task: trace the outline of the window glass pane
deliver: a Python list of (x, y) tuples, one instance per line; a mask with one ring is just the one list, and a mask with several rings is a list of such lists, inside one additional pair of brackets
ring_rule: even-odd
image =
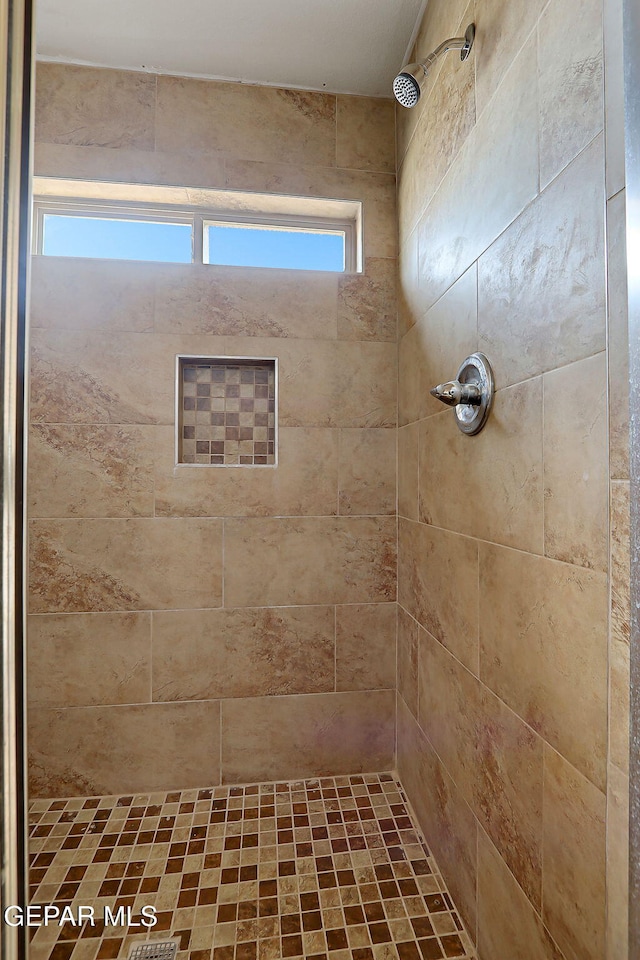
[(43, 236), (42, 253), (46, 255), (188, 263), (192, 263), (192, 224), (168, 223), (152, 221), (120, 220), (103, 217), (73, 216), (54, 214), (45, 214), (43, 220)]
[(208, 246), (208, 262), (212, 264), (225, 265), (267, 267), (312, 270), (337, 271), (343, 272), (345, 268), (345, 235), (341, 232), (326, 232), (289, 228), (210, 224), (206, 226)]

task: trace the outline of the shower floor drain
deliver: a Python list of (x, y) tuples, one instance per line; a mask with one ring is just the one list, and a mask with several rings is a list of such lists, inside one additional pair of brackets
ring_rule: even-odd
[(177, 949), (177, 941), (159, 941), (133, 945), (129, 954), (128, 960), (175, 960)]

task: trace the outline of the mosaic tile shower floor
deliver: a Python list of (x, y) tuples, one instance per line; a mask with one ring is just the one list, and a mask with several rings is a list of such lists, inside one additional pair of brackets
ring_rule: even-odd
[[(178, 960), (277, 960), (296, 957), (311, 960), (437, 960), (441, 958), (475, 958), (473, 949), (435, 863), (414, 824), (402, 787), (391, 775), (382, 774), (129, 796), (34, 801), (31, 805), (31, 903), (95, 907), (96, 924), (32, 927), (31, 960), (114, 960), (128, 955), (131, 944), (148, 939), (179, 939)], [(104, 908), (130, 907), (136, 920), (145, 904), (156, 908), (158, 924), (149, 931), (102, 924)]]

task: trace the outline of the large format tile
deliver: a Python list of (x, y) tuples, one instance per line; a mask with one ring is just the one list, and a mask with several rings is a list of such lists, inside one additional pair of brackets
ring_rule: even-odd
[(145, 519), (75, 520), (33, 520), (30, 525), (30, 608), (33, 613), (216, 607), (222, 603), (222, 522), (217, 520), (183, 519)]
[(435, 855), (471, 935), (475, 940), (476, 922), (477, 847), (477, 824), (476, 819), (414, 718), (400, 700), (398, 715), (398, 771), (428, 843)]
[(418, 520), (419, 452), (419, 423), (412, 423), (398, 429), (397, 468), (398, 498), (398, 515), (411, 520)]
[[(475, 13), (477, 33), (474, 45), (474, 51), (476, 62), (476, 95), (479, 114), (485, 109), (507, 73), (517, 53), (535, 28), (538, 18), (545, 5), (545, 0), (511, 0), (506, 4), (501, 0), (476, 0)], [(537, 79), (535, 70), (529, 77), (529, 83), (535, 88)]]
[(74, 424), (36, 424), (30, 428), (28, 462), (29, 467), (27, 487), (30, 517), (148, 517), (154, 514), (154, 490), (153, 469), (156, 428), (100, 424), (96, 425)]
[(388, 429), (344, 429), (340, 431), (339, 464), (339, 510), (341, 515), (396, 515), (396, 432)]
[(607, 203), (607, 259), (608, 281), (607, 285), (608, 307), (609, 439), (610, 473), (611, 479), (629, 479), (629, 343), (627, 283), (626, 216), (626, 191), (622, 191)]
[(155, 135), (157, 149), (169, 152), (175, 150), (178, 144), (184, 153), (222, 152), (230, 156), (250, 160), (335, 166), (336, 148), (336, 105), (335, 96), (307, 91), (165, 76), (158, 79)]
[(511, 384), (602, 351), (605, 346), (605, 287), (603, 147), (602, 137), (598, 137), (521, 215), (480, 259), (478, 312), (479, 346), (493, 364), (499, 386)]
[(611, 553), (610, 570), (610, 599), (611, 603), (609, 649), (609, 760), (624, 771), (628, 771), (629, 761), (630, 675), (630, 628), (631, 624), (630, 569), (630, 482), (621, 481), (611, 483), (610, 544)]
[(29, 703), (34, 705), (67, 707), (106, 704), (145, 703), (151, 700), (151, 622), (149, 613), (89, 613), (87, 614), (30, 616), (28, 620), (28, 637), (27, 694)]
[(442, 403), (430, 395), (430, 388), (454, 378), (463, 359), (477, 350), (477, 270), (474, 264), (417, 322), (402, 339), (399, 346), (399, 406), (401, 423), (443, 412)]
[(501, 958), (512, 960), (564, 960), (560, 952), (525, 894), (484, 832), (478, 830), (478, 948), (482, 957), (491, 960)]
[[(442, 59), (431, 71), (418, 106), (412, 110), (398, 109), (399, 123), (406, 125), (405, 115), (409, 113), (412, 136), (406, 152), (399, 163), (398, 182), (399, 221), (406, 230), (414, 226), (473, 129), (476, 119), (474, 58), (462, 63), (459, 57), (454, 55)], [(458, 35), (473, 18), (473, 1), (468, 7), (459, 27), (455, 28)], [(433, 46), (438, 46), (442, 38), (438, 38)]]
[(396, 688), (396, 604), (384, 604), (364, 604), (340, 605), (336, 607), (336, 649), (335, 653), (336, 687), (338, 691)]
[(604, 48), (605, 102), (606, 168), (607, 197), (611, 198), (625, 187), (625, 149), (624, 72), (624, 58), (623, 49), (624, 37), (622, 0), (604, 0)]
[(391, 173), (395, 173), (395, 111), (393, 101), (375, 98), (338, 95), (337, 100), (336, 120), (337, 124), (337, 143), (336, 162), (338, 167)]
[(539, 24), (539, 51), (538, 56), (539, 78), (540, 142), (540, 174), (543, 187), (603, 129), (604, 122), (603, 99), (603, 0), (551, 0), (542, 13)]
[(230, 356), (278, 357), (278, 418), (281, 426), (393, 427), (396, 423), (396, 346), (388, 342), (367, 342), (228, 337), (224, 341), (224, 353)]
[[(544, 375), (544, 494), (545, 554), (556, 559), (604, 571), (608, 570), (608, 481), (607, 458), (607, 383), (606, 354), (603, 353)], [(589, 397), (588, 402), (578, 402), (568, 405), (568, 397)]]
[(366, 257), (383, 258), (394, 258), (398, 252), (398, 235), (396, 213), (396, 175), (314, 165), (313, 160), (303, 163), (290, 162), (278, 163), (237, 159), (226, 161), (226, 187), (230, 189), (318, 197), (352, 199), (362, 202), (366, 229), (364, 233), (364, 253)]
[[(531, 38), (510, 67), (497, 93), (469, 135), (421, 219), (419, 227), (420, 280), (427, 306), (433, 304), (494, 240), (537, 194), (538, 185), (537, 91), (532, 79), (536, 71), (535, 38)], [(517, 126), (513, 124), (514, 116), (518, 118)], [(505, 136), (505, 130), (510, 130), (512, 135)], [(482, 203), (473, 201), (482, 196)]]
[[(233, 516), (313, 516), (336, 515), (338, 507), (338, 430), (329, 428), (283, 427), (278, 431), (278, 467), (230, 467), (175, 465), (175, 436), (173, 427), (156, 428), (157, 441), (155, 487), (155, 511), (158, 516), (228, 517)], [(394, 431), (384, 431), (392, 436)]]
[(188, 264), (168, 266), (158, 275), (155, 290), (155, 327), (158, 333), (206, 334), (219, 336), (286, 337), (309, 339), (330, 339), (336, 337), (338, 276), (328, 272), (298, 271)]
[(31, 402), (30, 413), (32, 421), (52, 423), (111, 423), (134, 424), (173, 423), (175, 400), (175, 338), (156, 338), (144, 333), (116, 333), (70, 330), (34, 330), (32, 338), (31, 363)]
[(223, 156), (211, 153), (187, 155), (179, 152), (179, 143), (173, 153), (123, 148), (115, 149), (99, 146), (81, 146), (35, 141), (34, 148), (34, 172), (36, 176), (82, 179), (95, 179), (113, 182), (135, 183), (173, 186), (180, 184), (202, 187), (221, 188), (225, 186), (225, 165)]
[(395, 600), (396, 551), (394, 518), (350, 518), (250, 519), (225, 521), (225, 604), (232, 607), (273, 605), (377, 602)]
[(338, 335), (341, 340), (366, 340), (395, 341), (397, 333), (397, 265), (395, 259), (384, 259), (368, 258), (365, 263), (365, 272), (361, 274), (352, 274), (339, 277), (338, 285)]
[(480, 434), (471, 438), (458, 431), (452, 410), (421, 421), (420, 427), (420, 520), (470, 536), (497, 542), (536, 553), (543, 553), (543, 488), (542, 465), (543, 429), (542, 408), (542, 381), (538, 378), (497, 392), (488, 422)]
[(268, 608), (233, 610), (195, 610), (154, 613), (153, 619), (153, 701), (198, 700), (333, 691), (335, 668), (334, 612), (332, 607), (307, 607), (303, 608)]
[(598, 786), (604, 785), (607, 729), (607, 579), (605, 574), (483, 543), (480, 548), (480, 675), (483, 681), (521, 717)]
[(418, 623), (405, 610), (402, 606), (398, 605), (397, 644), (397, 678), (398, 692), (407, 707), (417, 720), (418, 714), (418, 689), (419, 649), (420, 629)]
[(617, 960), (628, 956), (629, 921), (629, 870), (629, 777), (610, 763), (608, 771), (607, 810), (607, 853), (606, 872), (607, 894), (607, 941), (606, 960)]
[(542, 858), (542, 804), (543, 758), (542, 740), (507, 707), (473, 677), (427, 633), (422, 632), (420, 640), (419, 681), (419, 721), (436, 752), (530, 899), (537, 908), (541, 907)]
[(395, 738), (394, 693), (389, 690), (224, 701), (222, 708), (222, 780), (231, 783), (299, 777), (384, 770), (392, 764)]
[(217, 702), (155, 704), (59, 709), (34, 706), (29, 712), (29, 771), (32, 796), (108, 795), (188, 788), (218, 783), (220, 779), (220, 708)]
[(32, 328), (63, 329), (152, 333), (154, 328), (154, 288), (159, 271), (166, 269), (166, 265), (129, 261), (82, 259), (84, 258), (47, 256), (32, 256), (31, 264), (30, 305), (30, 324)]
[(35, 107), (35, 140), (78, 145), (93, 145), (114, 148), (133, 148), (152, 151), (154, 147), (154, 116), (156, 97), (156, 76), (147, 73), (98, 69), (67, 64), (39, 63), (37, 71), (37, 95)]
[(434, 637), (447, 648), (475, 674), (478, 669), (478, 545), (470, 539), (420, 523), (401, 520), (399, 526), (398, 590), (400, 603)]
[(605, 952), (605, 796), (550, 747), (545, 747), (544, 838), (544, 890), (543, 921), (568, 960), (601, 960)]

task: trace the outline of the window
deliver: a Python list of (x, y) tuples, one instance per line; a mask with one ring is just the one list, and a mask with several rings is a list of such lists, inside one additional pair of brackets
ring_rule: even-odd
[(236, 193), (229, 191), (49, 180), (35, 177), (34, 226), (34, 252), (42, 255), (277, 268), (357, 273), (361, 268), (361, 204), (357, 202)]

